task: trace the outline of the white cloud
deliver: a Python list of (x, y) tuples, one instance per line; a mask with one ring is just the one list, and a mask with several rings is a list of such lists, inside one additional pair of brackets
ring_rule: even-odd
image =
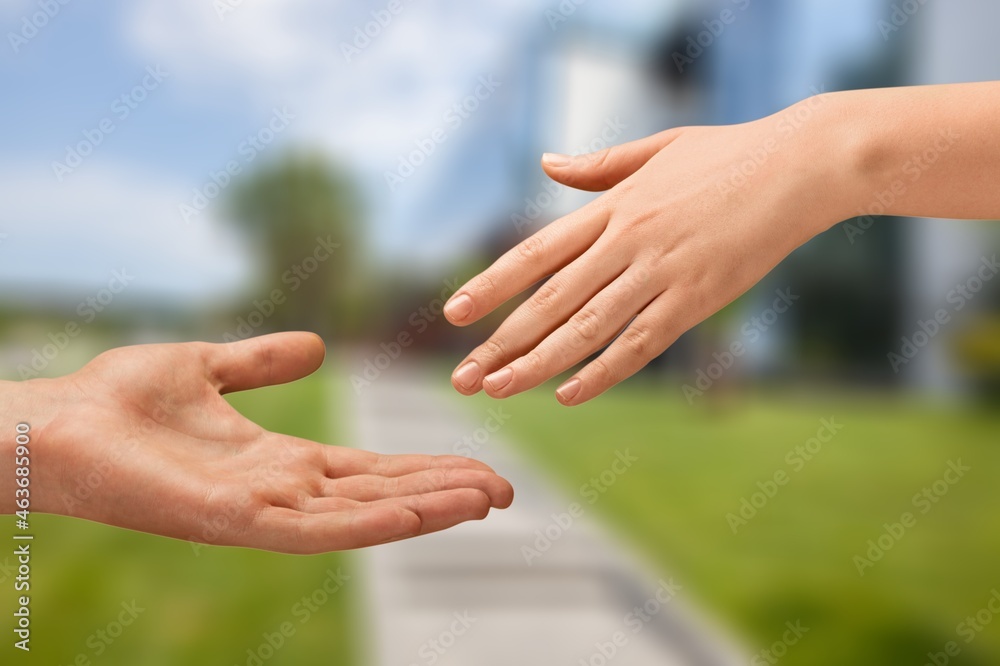
[(297, 116), (288, 138), (295, 144), (321, 147), (344, 162), (361, 178), (363, 190), (371, 194), (369, 210), (376, 244), (385, 247), (403, 228), (422, 223), (411, 215), (412, 202), (422, 200), (428, 188), (441, 187), (440, 170), (462, 139), (457, 132), (405, 190), (390, 197), (382, 173), (395, 168), (398, 156), (414, 150), (413, 141), (444, 125), (444, 112), (474, 89), (479, 75), (500, 74), (524, 45), (525, 23), (545, 31), (544, 10), (531, 0), (484, 3), (445, 2), (429, 3), (412, 0), (348, 63), (341, 48), (372, 20), (371, 12), (385, 8), (388, 1), (315, 3), (302, 1), (244, 3), (222, 21), (205, 0), (136, 0), (127, 12), (124, 30), (141, 61), (160, 62), (173, 74), (172, 88), (195, 107), (214, 100), (229, 105), (240, 99), (239, 112), (259, 113), (275, 104), (287, 104)]
[(0, 199), (6, 203), (0, 230), (8, 236), (0, 247), (0, 281), (8, 285), (3, 292), (17, 299), (17, 289), (26, 285), (48, 285), (62, 291), (89, 291), (106, 283), (112, 270), (125, 268), (136, 275), (135, 288), (129, 293), (154, 295), (190, 302), (207, 302), (231, 294), (244, 284), (251, 271), (245, 246), (233, 231), (205, 216), (202, 221), (185, 224), (178, 215), (178, 204), (185, 190), (164, 183), (162, 175), (144, 171), (133, 165), (86, 164), (59, 184), (48, 170), (27, 171), (21, 166), (5, 162), (0, 165)]
[(166, 59), (190, 82), (214, 83), (219, 76), (244, 75), (247, 79), (272, 83), (298, 68), (306, 60), (314, 45), (297, 25), (310, 3), (305, 0), (289, 0), (278, 2), (245, 3), (221, 19), (213, 7), (215, 3), (201, 0), (177, 0), (167, 3), (149, 0), (132, 3), (124, 14), (124, 33), (137, 49)]
[(277, 102), (292, 104), (298, 115), (295, 131), (312, 142), (318, 141), (361, 165), (383, 165), (425, 132), (440, 124), (445, 109), (470, 91), (463, 89), (479, 75), (496, 69), (512, 46), (508, 27), (522, 20), (525, 12), (540, 13), (529, 1), (484, 4), (411, 2), (349, 63), (341, 52), (341, 43), (353, 41), (355, 29), (372, 20), (370, 12), (384, 8), (386, 3), (318, 3), (294, 0), (242, 4), (221, 21), (210, 3), (199, 0), (178, 0), (168, 3), (151, 0), (138, 0), (128, 12), (124, 30), (143, 60), (165, 63), (175, 75), (173, 83), (193, 98), (216, 94), (233, 96), (234, 88), (264, 109)]

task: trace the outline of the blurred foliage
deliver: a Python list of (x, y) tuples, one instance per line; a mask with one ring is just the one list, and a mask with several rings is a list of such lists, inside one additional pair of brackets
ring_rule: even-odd
[[(990, 625), (968, 644), (956, 632), (957, 625), (986, 606), (994, 589), (1000, 589), (1000, 533), (995, 528), (996, 478), (1000, 477), (1000, 450), (996, 446), (1000, 417), (994, 412), (945, 411), (941, 406), (885, 394), (759, 396), (741, 400), (732, 395), (691, 408), (680, 398), (635, 380), (584, 406), (566, 410), (557, 409), (550, 391), (541, 389), (504, 402), (511, 417), (508, 432), (576, 497), (580, 486), (609, 467), (616, 450), (629, 449), (640, 461), (593, 506), (627, 541), (637, 544), (663, 571), (673, 574), (712, 614), (721, 615), (745, 637), (753, 652), (779, 640), (785, 621), (801, 620), (811, 631), (780, 660), (784, 664), (924, 664), (929, 652), (940, 652), (948, 641), (957, 641), (962, 651), (955, 664), (1000, 664), (1000, 632)], [(914, 512), (918, 522), (861, 577), (853, 559), (906, 511)], [(734, 535), (725, 517), (779, 470), (786, 470), (791, 480)], [(949, 460), (960, 460), (972, 470), (924, 514), (913, 506), (913, 496), (942, 477)], [(787, 453), (816, 435), (822, 418), (832, 418), (845, 427), (796, 473), (785, 460)]]
[[(32, 605), (33, 621), (32, 653), (24, 655), (5, 645), (1, 662), (67, 666), (83, 654), (80, 664), (164, 666), (184, 665), (246, 666), (249, 650), (257, 651), (283, 622), (291, 622), (295, 633), (263, 663), (269, 666), (296, 665), (351, 666), (359, 662), (356, 617), (359, 579), (354, 561), (344, 554), (298, 557), (237, 548), (197, 547), (192, 544), (62, 517), (33, 515)], [(324, 441), (328, 438), (326, 418), (329, 408), (324, 377), (314, 376), (298, 383), (231, 396), (232, 404), (267, 428)], [(292, 611), (303, 597), (312, 595), (337, 568), (352, 578), (313, 612)], [(118, 632), (110, 626), (133, 599), (142, 612), (109, 644), (96, 633), (104, 629), (110, 637)], [(6, 612), (0, 631), (11, 637), (12, 617)]]
[[(259, 287), (261, 297), (265, 298), (278, 288), (288, 300), (275, 308), (273, 315), (267, 315), (266, 331), (299, 329), (314, 331), (328, 338), (352, 335), (370, 314), (363, 294), (367, 280), (362, 210), (355, 184), (344, 169), (332, 165), (321, 153), (289, 152), (277, 160), (262, 163), (257, 170), (234, 182), (228, 201), (228, 218), (248, 232), (268, 264)], [(328, 246), (337, 243), (336, 249), (329, 255)]]
[(995, 403), (1000, 401), (1000, 315), (989, 313), (981, 316), (969, 323), (957, 337), (954, 346), (959, 366), (977, 387), (979, 396)]

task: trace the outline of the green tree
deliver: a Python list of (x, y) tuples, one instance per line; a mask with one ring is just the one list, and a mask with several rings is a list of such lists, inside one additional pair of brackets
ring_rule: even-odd
[(365, 266), (360, 202), (351, 179), (344, 169), (333, 165), (320, 154), (293, 152), (266, 163), (233, 184), (228, 201), (227, 214), (232, 221), (248, 232), (267, 264), (261, 275), (260, 293), (264, 295), (280, 289), (285, 299), (254, 334), (268, 331), (299, 329), (314, 331), (326, 338), (341, 338), (356, 333), (365, 316), (361, 294), (365, 280), (362, 274)]

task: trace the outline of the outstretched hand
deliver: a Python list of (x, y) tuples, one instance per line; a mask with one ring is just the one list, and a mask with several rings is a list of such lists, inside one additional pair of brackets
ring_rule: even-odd
[(4, 389), (18, 391), (7, 405), (21, 413), (9, 415), (32, 424), (32, 510), (76, 516), (122, 527), (188, 540), (293, 553), (314, 553), (362, 547), (426, 534), (486, 516), (491, 508), (504, 508), (512, 502), (513, 488), (484, 464), (463, 457), (414, 455), (388, 456), (315, 442), (266, 431), (237, 412), (221, 394), (284, 383), (307, 376), (322, 364), (324, 343), (313, 334), (287, 332), (229, 344), (190, 343), (135, 346), (109, 351), (68, 377), (6, 385)]
[(552, 223), (512, 249), (455, 293), (444, 309), (449, 322), (462, 326), (471, 324), (544, 278), (549, 278), (488, 337), (461, 362), (451, 377), (456, 390), (469, 396), (483, 388), (491, 397), (505, 398), (537, 386), (607, 346), (603, 353), (564, 382), (555, 392), (562, 405), (579, 405), (640, 370), (685, 332), (745, 292), (795, 248), (848, 215), (844, 200), (835, 198), (845, 176), (834, 167), (833, 150), (821, 155), (824, 146), (836, 144), (804, 125), (826, 102), (818, 96), (775, 116), (742, 125), (678, 128), (587, 156), (546, 155), (541, 163), (549, 176), (562, 184), (587, 191), (609, 190), (593, 202)]

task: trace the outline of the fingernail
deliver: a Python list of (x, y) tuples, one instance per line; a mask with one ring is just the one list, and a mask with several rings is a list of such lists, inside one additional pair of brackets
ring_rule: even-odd
[(470, 296), (466, 294), (462, 294), (453, 298), (445, 305), (444, 310), (446, 317), (452, 320), (461, 320), (466, 318), (471, 312), (473, 308), (473, 302)]
[(511, 382), (513, 374), (513, 370), (508, 367), (487, 376), (485, 381), (488, 382), (493, 390), (498, 391), (502, 389)]
[(564, 167), (569, 166), (571, 158), (567, 155), (555, 153), (544, 153), (542, 157), (542, 162), (546, 165), (552, 167)]
[(557, 395), (563, 403), (569, 403), (579, 392), (583, 382), (578, 378), (574, 378), (561, 385), (556, 391)]
[(474, 388), (480, 377), (480, 370), (477, 362), (469, 362), (457, 370), (454, 375), (455, 379), (463, 388), (468, 389)]

